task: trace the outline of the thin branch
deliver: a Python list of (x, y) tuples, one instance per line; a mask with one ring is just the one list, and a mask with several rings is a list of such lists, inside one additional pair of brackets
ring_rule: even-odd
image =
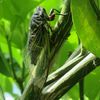
[[(80, 100), (84, 100), (84, 78), (82, 78), (79, 82), (79, 88)], [(85, 54), (87, 51), (87, 50), (82, 44), (81, 46), (81, 54)], [(81, 43), (81, 42), (80, 41), (80, 43)]]
[(10, 58), (10, 63), (12, 71), (13, 77), (15, 79), (17, 79), (17, 76), (16, 76), (13, 64), (13, 62), (12, 51), (11, 46), (11, 42), (8, 37), (8, 34), (6, 37), (8, 45)]
[(79, 88), (80, 96), (80, 100), (84, 100), (84, 78), (80, 80), (79, 83)]

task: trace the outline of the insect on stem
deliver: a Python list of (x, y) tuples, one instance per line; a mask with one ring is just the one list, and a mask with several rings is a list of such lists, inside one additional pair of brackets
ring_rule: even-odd
[[(53, 21), (55, 19), (55, 15), (62, 15), (64, 16), (68, 14), (69, 13), (62, 14), (57, 10), (53, 8), (53, 9), (50, 10), (49, 17), (46, 12), (46, 10), (42, 7), (38, 6), (37, 5), (36, 10), (33, 14), (31, 19), (30, 22), (29, 30), (28, 41), (27, 45), (29, 53), (31, 60), (31, 64), (32, 64), (36, 65), (38, 60), (39, 60), (40, 54), (41, 54), (41, 50), (43, 49), (45, 44), (47, 45), (48, 49), (48, 54), (50, 57), (50, 46), (49, 42), (52, 41), (48, 38), (50, 38), (50, 34), (49, 29), (51, 30), (52, 34), (53, 34), (52, 26), (48, 24), (48, 21)], [(54, 13), (55, 10), (57, 13)], [(46, 40), (46, 44), (45, 42)]]

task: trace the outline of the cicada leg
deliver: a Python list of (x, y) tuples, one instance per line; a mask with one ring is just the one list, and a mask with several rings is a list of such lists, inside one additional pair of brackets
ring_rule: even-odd
[(51, 26), (49, 27), (51, 31), (52, 35), (54, 33), (52, 29), (52, 27), (55, 28), (53, 26), (49, 25)]

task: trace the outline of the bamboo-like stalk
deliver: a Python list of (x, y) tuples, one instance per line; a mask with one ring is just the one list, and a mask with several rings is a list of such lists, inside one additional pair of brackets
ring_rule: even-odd
[[(42, 100), (58, 100), (60, 98), (78, 82), (93, 70), (98, 66), (100, 65), (100, 59), (98, 58), (94, 55), (90, 53), (89, 55), (88, 55), (81, 61), (70, 70), (66, 73), (58, 80), (47, 86), (46, 86), (42, 92), (42, 97), (41, 95)], [(94, 65), (93, 62), (94, 60), (95, 62), (95, 63)], [(88, 72), (86, 73), (83, 72)], [(95, 67), (95, 65), (96, 63), (96, 65)]]

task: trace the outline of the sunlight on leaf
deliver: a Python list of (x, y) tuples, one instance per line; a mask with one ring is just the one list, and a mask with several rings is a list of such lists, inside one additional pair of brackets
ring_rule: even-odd
[(100, 22), (96, 19), (98, 18), (93, 9), (91, 5), (89, 0), (82, 0), (84, 1), (77, 0), (77, 2), (73, 0), (72, 1), (71, 7), (72, 9), (72, 14), (74, 26), (77, 33), (84, 47), (94, 54), (98, 57), (100, 57), (100, 51), (99, 53), (100, 49)]

